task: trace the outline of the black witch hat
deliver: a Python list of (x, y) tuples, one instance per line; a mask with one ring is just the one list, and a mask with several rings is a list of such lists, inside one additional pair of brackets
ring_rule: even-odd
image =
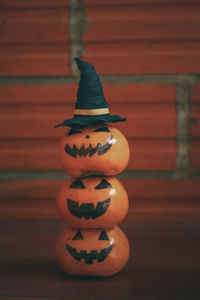
[(107, 122), (116, 122), (125, 121), (126, 119), (120, 116), (116, 115), (109, 115), (108, 105), (104, 96), (102, 87), (98, 76), (93, 65), (87, 62), (83, 61), (79, 58), (75, 58), (79, 69), (81, 71), (81, 75), (79, 85), (77, 96), (77, 101), (75, 105), (75, 113), (72, 119), (65, 120), (61, 123), (55, 126), (55, 128), (61, 126), (68, 126), (72, 128), (75, 127), (85, 127), (90, 125), (101, 124)]

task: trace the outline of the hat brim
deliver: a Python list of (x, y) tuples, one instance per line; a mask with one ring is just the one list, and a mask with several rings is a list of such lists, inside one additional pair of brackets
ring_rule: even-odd
[(110, 122), (119, 122), (126, 121), (126, 119), (120, 116), (116, 115), (105, 114), (103, 115), (95, 115), (90, 116), (82, 115), (73, 115), (75, 116), (71, 119), (66, 120), (59, 124), (53, 127), (67, 126), (72, 128), (75, 127), (86, 127), (92, 125), (96, 125), (105, 123)]

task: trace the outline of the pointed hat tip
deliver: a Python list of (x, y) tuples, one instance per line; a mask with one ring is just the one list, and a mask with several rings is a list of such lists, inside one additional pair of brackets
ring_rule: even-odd
[(75, 57), (74, 60), (78, 63), (82, 62), (82, 59), (79, 57)]
[(76, 62), (79, 70), (81, 70), (81, 66), (83, 61), (82, 61), (80, 57), (75, 57), (74, 59)]
[(95, 67), (91, 64), (85, 61), (84, 61), (79, 57), (75, 57), (74, 59), (76, 62), (80, 71), (81, 71), (85, 68), (93, 68)]

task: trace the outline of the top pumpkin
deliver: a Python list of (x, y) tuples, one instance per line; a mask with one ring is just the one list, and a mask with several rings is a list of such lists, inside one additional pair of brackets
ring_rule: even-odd
[(72, 128), (62, 139), (60, 143), (60, 158), (64, 168), (67, 173), (75, 177), (93, 175), (115, 175), (121, 172), (126, 167), (129, 157), (129, 148), (126, 138), (121, 134), (119, 130), (104, 123), (125, 121), (126, 119), (117, 115), (110, 115), (107, 102), (104, 96), (102, 87), (98, 76), (93, 65), (83, 61), (79, 58), (75, 58), (76, 61), (81, 74), (77, 96), (77, 100), (75, 106), (74, 117), (62, 122), (54, 127), (64, 126), (68, 126)]
[(76, 177), (95, 175), (115, 175), (123, 171), (128, 163), (129, 155), (129, 147), (126, 139), (118, 129), (106, 124), (102, 125), (92, 126), (86, 128), (72, 129), (61, 139), (59, 147), (59, 156), (64, 169), (69, 175)]

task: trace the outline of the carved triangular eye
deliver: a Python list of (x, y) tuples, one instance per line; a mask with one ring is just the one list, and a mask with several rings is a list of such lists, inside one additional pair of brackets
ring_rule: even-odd
[(107, 127), (103, 127), (99, 128), (93, 131), (96, 132), (110, 132), (109, 128)]
[(81, 133), (81, 131), (73, 129), (70, 129), (69, 133), (68, 131), (68, 136), (70, 136), (77, 133)]
[(99, 240), (109, 240), (109, 239), (105, 231), (102, 231), (99, 237)]
[(96, 186), (95, 189), (104, 189), (112, 187), (112, 185), (104, 179), (102, 179), (99, 185)]
[(85, 189), (85, 187), (83, 183), (80, 179), (77, 179), (77, 180), (73, 182), (70, 186), (70, 188), (79, 189)]
[(83, 237), (80, 231), (80, 229), (72, 239), (73, 240), (83, 240)]

